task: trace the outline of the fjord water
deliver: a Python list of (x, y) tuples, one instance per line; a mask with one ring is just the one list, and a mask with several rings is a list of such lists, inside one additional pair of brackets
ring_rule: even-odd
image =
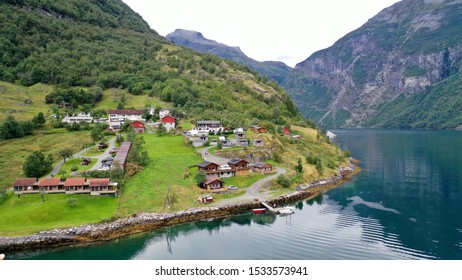
[(58, 249), (46, 252), (32, 252), (14, 257), (28, 259), (327, 259), (462, 259), (462, 132), (450, 131), (364, 130), (335, 130), (337, 143), (341, 148), (350, 150), (352, 155), (359, 160), (363, 171), (350, 182), (311, 201), (303, 201), (296, 204), (296, 214), (283, 217), (268, 214), (258, 215), (247, 213), (229, 218), (191, 223), (89, 246)]

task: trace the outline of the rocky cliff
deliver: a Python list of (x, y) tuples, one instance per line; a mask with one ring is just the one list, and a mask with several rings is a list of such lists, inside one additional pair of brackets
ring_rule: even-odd
[(284, 86), (289, 92), (304, 115), (313, 119), (323, 126), (335, 127), (348, 126), (434, 128), (454, 128), (462, 125), (462, 115), (459, 110), (462, 106), (462, 78), (460, 72), (462, 51), (462, 0), (403, 0), (382, 11), (358, 29), (346, 35), (329, 48), (318, 52), (296, 66), (294, 70), (284, 82)]

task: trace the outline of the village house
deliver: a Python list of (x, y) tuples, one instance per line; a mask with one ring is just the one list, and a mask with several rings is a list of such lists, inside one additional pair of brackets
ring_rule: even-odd
[(170, 114), (170, 110), (168, 109), (163, 109), (159, 111), (159, 119), (161, 119), (165, 117), (165, 116), (169, 116)]
[(237, 146), (246, 147), (249, 145), (249, 140), (247, 139), (238, 139), (237, 142)]
[(262, 162), (258, 162), (253, 165), (253, 171), (258, 172), (262, 174), (274, 173), (273, 172), (273, 166), (271, 164)]
[(261, 126), (255, 125), (251, 126), (250, 129), (256, 133), (266, 133), (266, 128)]
[(86, 178), (68, 178), (64, 183), (65, 193), (68, 194), (89, 194), (90, 190), (88, 186)]
[(43, 191), (46, 193), (64, 193), (65, 191), (64, 184), (61, 180), (60, 178), (44, 178), (39, 181), (38, 186), (39, 186), (39, 190)]
[(35, 178), (18, 178), (13, 185), (15, 194), (19, 195), (24, 194), (37, 194), (42, 191), (48, 194), (58, 193), (75, 194), (107, 195), (117, 195), (117, 182), (110, 182), (110, 178), (98, 178), (94, 179), (78, 178), (67, 178), (63, 183), (60, 178), (44, 178), (39, 181)]
[(89, 190), (90, 188), (91, 195), (108, 195), (113, 196), (117, 195), (117, 185), (119, 185), (115, 182), (111, 182), (109, 178), (92, 178), (94, 179), (90, 179), (89, 186)]
[(145, 131), (145, 123), (140, 121), (135, 121), (131, 123), (130, 126), (134, 129), (135, 133), (144, 133)]
[(249, 164), (250, 163), (245, 160), (240, 158), (235, 158), (228, 162), (228, 164), (234, 172), (235, 170), (236, 172), (236, 176), (246, 176), (250, 174), (250, 169)]
[(62, 119), (62, 122), (65, 123), (79, 123), (83, 121), (84, 122), (90, 123), (93, 122), (93, 118), (90, 114), (80, 113), (76, 116), (72, 115), (72, 116), (67, 115), (66, 117)]
[(229, 140), (222, 140), (220, 141), (222, 148), (231, 148), (233, 145), (233, 143)]
[(108, 110), (109, 120), (111, 122), (118, 122), (122, 123), (126, 121), (126, 120), (131, 121), (145, 121), (142, 117), (142, 116), (144, 112), (143, 110)]
[(214, 178), (223, 177), (223, 178), (236, 176), (236, 172), (228, 165), (221, 166), (215, 163), (214, 163), (206, 161), (203, 162), (198, 164), (198, 170), (203, 172), (205, 173), (207, 178)]
[(253, 146), (257, 147), (261, 147), (265, 145), (265, 143), (264, 139), (254, 139), (253, 142)]
[(37, 178), (20, 178), (16, 179), (13, 185), (14, 193), (15, 194), (20, 195), (18, 194), (29, 193), (38, 193), (39, 191), (38, 182)]
[(239, 132), (235, 133), (235, 138), (238, 139), (244, 139), (246, 138), (246, 134), (243, 132)]
[(215, 190), (223, 188), (224, 182), (219, 179), (215, 178), (210, 178), (203, 184), (203, 188), (207, 189), (208, 191), (213, 190)]
[(214, 120), (203, 120), (201, 121), (197, 121), (196, 124), (196, 128), (198, 131), (217, 132), (223, 130), (220, 121)]
[(290, 134), (291, 134), (289, 129), (284, 127), (283, 130), (283, 134), (286, 136), (290, 136)]
[(162, 117), (161, 120), (161, 121), (163, 125), (166, 129), (168, 131), (174, 130), (176, 126), (176, 119), (173, 117), (169, 115)]

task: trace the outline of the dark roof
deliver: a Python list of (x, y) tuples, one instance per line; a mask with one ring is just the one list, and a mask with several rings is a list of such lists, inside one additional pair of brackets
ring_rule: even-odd
[(64, 186), (83, 186), (85, 183), (86, 179), (84, 178), (69, 178), (65, 180)]
[(246, 161), (244, 162), (248, 163), (247, 161), (240, 158), (236, 158), (231, 160), (227, 163), (230, 164), (236, 164), (242, 161)]
[(108, 186), (110, 181), (110, 178), (93, 178), (95, 179), (90, 179), (90, 187), (97, 186)]
[(217, 178), (210, 178), (203, 184), (207, 185), (212, 183), (216, 181), (218, 181), (222, 183), (224, 183), (223, 181)]
[(19, 178), (14, 182), (13, 187), (30, 186), (34, 185), (35, 182), (36, 184), (37, 179), (35, 178)]
[(218, 165), (217, 166), (219, 165), (211, 162), (205, 161), (200, 163), (196, 166), (201, 167), (206, 167), (212, 164), (214, 165)]
[(42, 179), (41, 179), (38, 185), (39, 186), (58, 186), (62, 184), (60, 178), (44, 178)]
[(271, 164), (263, 162), (257, 162), (259, 163), (255, 163), (254, 166), (255, 167), (260, 168), (262, 168), (267, 165), (273, 166)]

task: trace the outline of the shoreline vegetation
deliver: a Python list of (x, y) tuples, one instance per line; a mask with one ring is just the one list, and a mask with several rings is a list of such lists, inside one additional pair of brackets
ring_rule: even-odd
[[(241, 203), (219, 206), (201, 207), (185, 210), (167, 213), (146, 213), (134, 214), (128, 217), (118, 219), (114, 221), (57, 229), (42, 231), (36, 234), (14, 237), (0, 237), (0, 252), (8, 254), (22, 252), (26, 252), (30, 250), (46, 250), (58, 247), (82, 245), (112, 240), (126, 236), (190, 222), (220, 218), (235, 215), (256, 208), (262, 208), (260, 201), (250, 201)], [(342, 185), (348, 182), (361, 171), (357, 161), (351, 160), (349, 166), (340, 168), (338, 175), (300, 185), (294, 193), (283, 195), (269, 201), (270, 203), (284, 204), (293, 203), (302, 200), (310, 200), (326, 192)]]

